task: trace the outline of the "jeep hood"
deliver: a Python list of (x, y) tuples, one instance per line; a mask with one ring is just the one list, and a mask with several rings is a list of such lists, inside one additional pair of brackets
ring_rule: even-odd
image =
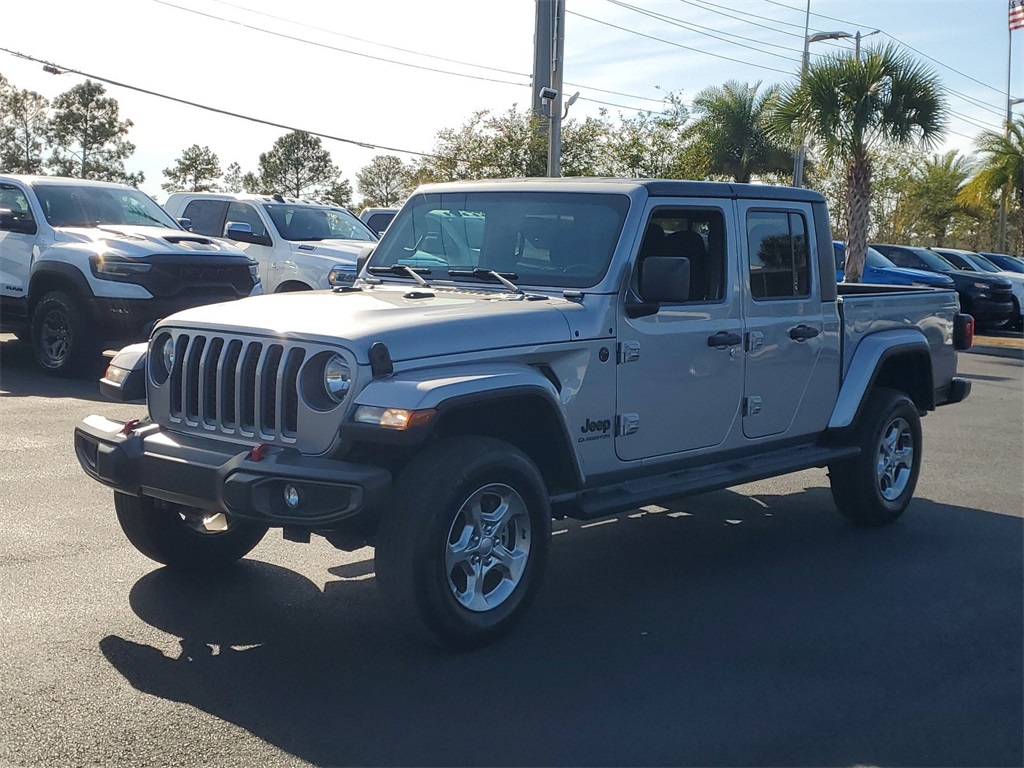
[(172, 315), (160, 325), (338, 344), (353, 351), (361, 363), (367, 363), (369, 346), (379, 341), (386, 344), (394, 361), (520, 346), (570, 341), (570, 325), (560, 308), (571, 303), (561, 298), (528, 299), (497, 291), (463, 292), (438, 290), (432, 298), (414, 298), (432, 292), (411, 287), (387, 286), (357, 292), (339, 293), (324, 291), (278, 294), (198, 307)]
[(131, 258), (142, 258), (156, 254), (170, 254), (193, 255), (200, 253), (207, 253), (219, 255), (243, 255), (240, 249), (217, 240), (181, 230), (161, 227), (118, 225), (102, 225), (97, 227), (63, 227), (55, 230), (55, 240), (59, 243), (91, 244), (106, 253)]

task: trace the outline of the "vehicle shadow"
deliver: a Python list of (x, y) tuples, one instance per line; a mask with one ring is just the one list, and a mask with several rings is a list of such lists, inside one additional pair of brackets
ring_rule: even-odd
[(99, 389), (99, 379), (102, 375), (106, 362), (106, 357), (98, 361), (88, 375), (80, 378), (62, 378), (46, 374), (36, 364), (29, 345), (11, 336), (6, 336), (0, 342), (0, 397), (44, 397), (67, 398), (107, 402), (101, 395)]
[(899, 523), (882, 529), (860, 529), (838, 517), (826, 489), (816, 488), (792, 495), (746, 497), (728, 490), (639, 511), (599, 523), (559, 525), (544, 586), (524, 620), (506, 639), (474, 652), (452, 653), (406, 641), (376, 595), (371, 561), (338, 567), (324, 590), (292, 571), (249, 560), (218, 582), (183, 579), (162, 568), (136, 582), (128, 599), (144, 622), (182, 639), (179, 657), (112, 635), (99, 644), (108, 661), (139, 691), (190, 705), (235, 724), (292, 755), (319, 765), (1020, 765), (1024, 710), (1021, 519), (918, 499)]

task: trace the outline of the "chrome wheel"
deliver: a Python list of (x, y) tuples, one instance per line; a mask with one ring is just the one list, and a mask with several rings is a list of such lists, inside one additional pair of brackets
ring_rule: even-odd
[(531, 523), (526, 504), (518, 492), (507, 485), (494, 483), (484, 486), (473, 493), (463, 502), (450, 528), (445, 553), (445, 563), (448, 586), (456, 600), (466, 609), (477, 612), (489, 611), (502, 604), (515, 590), (521, 580), (529, 558), (531, 543)]
[(914, 453), (914, 436), (909, 424), (904, 418), (896, 418), (884, 429), (878, 448), (876, 464), (876, 479), (880, 494), (888, 501), (895, 501), (903, 494), (912, 476)]
[(70, 321), (66, 312), (58, 308), (49, 309), (42, 322), (41, 333), (41, 349), (48, 363), (54, 367), (58, 367), (63, 364), (68, 356), (73, 339), (71, 334)]

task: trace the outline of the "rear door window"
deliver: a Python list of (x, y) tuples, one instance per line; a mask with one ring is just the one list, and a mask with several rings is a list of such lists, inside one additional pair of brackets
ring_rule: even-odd
[(747, 216), (747, 234), (749, 262), (750, 290), (754, 300), (769, 300), (803, 298), (810, 296), (810, 269), (806, 222), (802, 214), (793, 212), (751, 210)]
[(228, 206), (228, 201), (216, 200), (192, 200), (184, 210), (182, 216), (191, 220), (192, 231), (199, 234), (215, 237), (223, 237), (225, 217)]

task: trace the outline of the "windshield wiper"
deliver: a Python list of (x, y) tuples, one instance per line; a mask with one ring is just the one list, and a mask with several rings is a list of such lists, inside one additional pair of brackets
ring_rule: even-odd
[(372, 274), (394, 274), (402, 276), (411, 276), (417, 283), (423, 287), (431, 287), (429, 283), (420, 275), (425, 274), (431, 274), (431, 270), (427, 268), (414, 268), (410, 266), (401, 264), (396, 264), (391, 266), (370, 266), (366, 269)]
[(449, 270), (449, 276), (454, 277), (473, 277), (482, 280), (494, 279), (498, 281), (512, 293), (521, 294), (524, 292), (508, 278), (518, 279), (518, 275), (513, 272), (500, 273), (494, 270), (483, 268), (476, 268), (472, 270)]

